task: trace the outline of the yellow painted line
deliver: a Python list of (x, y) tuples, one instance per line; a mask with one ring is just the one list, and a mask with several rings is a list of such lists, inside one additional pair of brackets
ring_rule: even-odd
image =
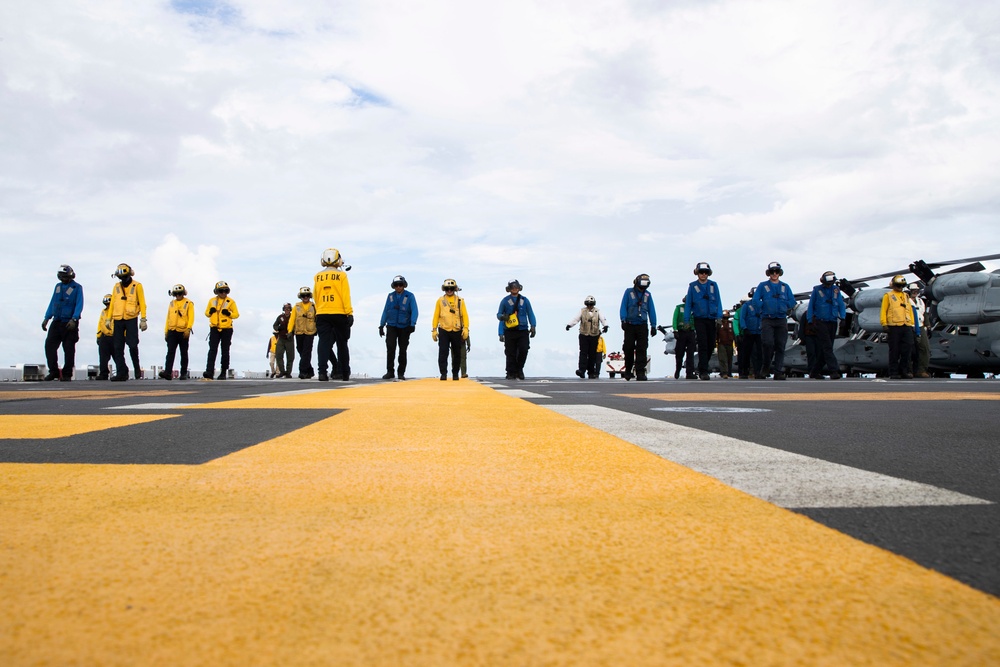
[(172, 396), (193, 393), (189, 391), (181, 391), (159, 390), (135, 392), (129, 391), (103, 391), (97, 390), (93, 391), (85, 390), (78, 391), (64, 390), (24, 390), (22, 391), (0, 391), (0, 402), (24, 400), (49, 399), (85, 399), (89, 400), (102, 399)]
[(83, 415), (0, 415), (0, 439), (50, 439), (61, 438), (119, 427), (145, 423), (178, 416), (176, 415), (157, 415), (153, 416), (133, 415), (89, 416)]
[(756, 402), (773, 401), (777, 402), (800, 401), (946, 401), (972, 400), (993, 401), (1000, 400), (1000, 393), (970, 392), (877, 392), (851, 393), (827, 392), (825, 393), (791, 394), (779, 393), (661, 393), (615, 394), (620, 397), (639, 398), (667, 401), (700, 402), (708, 401), (725, 402)]
[(201, 466), (0, 465), (0, 655), (4, 664), (363, 665), (659, 665), (766, 664), (979, 665), (1000, 663), (1000, 600), (755, 498), (561, 415), (470, 382), (427, 380), (272, 399), (276, 407), (337, 407), (346, 412)]

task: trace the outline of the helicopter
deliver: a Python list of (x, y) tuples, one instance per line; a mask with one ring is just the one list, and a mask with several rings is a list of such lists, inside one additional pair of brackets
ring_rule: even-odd
[[(972, 378), (983, 378), (984, 373), (1000, 373), (1000, 270), (987, 273), (981, 262), (1000, 258), (1000, 254), (930, 263), (919, 259), (904, 269), (851, 280), (841, 279), (838, 284), (847, 301), (848, 313), (840, 328), (833, 348), (842, 369), (848, 376), (869, 373), (884, 375), (888, 370), (888, 348), (885, 332), (880, 322), (881, 299), (890, 288), (869, 288), (868, 282), (894, 276), (912, 274), (918, 279), (908, 287), (919, 289), (927, 310), (926, 324), (930, 347), (929, 373), (942, 378), (956, 372)], [(786, 373), (803, 374), (808, 372), (804, 344), (796, 338), (786, 350)], [(798, 321), (804, 313), (810, 293), (795, 294), (799, 302), (793, 312), (794, 322)], [(963, 265), (939, 274), (933, 270), (957, 264)]]

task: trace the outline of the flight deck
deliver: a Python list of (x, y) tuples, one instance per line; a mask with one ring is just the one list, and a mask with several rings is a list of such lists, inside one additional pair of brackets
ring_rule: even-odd
[(985, 380), (714, 381), (710, 382), (483, 378), (458, 381), (250, 381), (11, 383), (0, 388), (0, 656), (1, 664), (380, 665), (1000, 664), (1000, 449), (994, 436), (1000, 384)]

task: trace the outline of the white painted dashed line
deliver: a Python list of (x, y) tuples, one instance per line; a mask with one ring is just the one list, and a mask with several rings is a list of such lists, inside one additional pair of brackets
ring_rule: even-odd
[(495, 389), (500, 393), (516, 398), (527, 399), (547, 399), (552, 397), (541, 394), (526, 391), (519, 389)]
[[(242, 397), (243, 398), (261, 398), (280, 397), (300, 395), (304, 395), (322, 392), (340, 388), (346, 385), (334, 385), (334, 386), (308, 389), (256, 394), (249, 394)], [(356, 386), (354, 385), (347, 385), (348, 386)]]
[(595, 405), (554, 405), (549, 409), (606, 432), (669, 460), (712, 477), (756, 497), (786, 508), (839, 508), (980, 505), (992, 503), (985, 500), (930, 485), (863, 470), (655, 419)]

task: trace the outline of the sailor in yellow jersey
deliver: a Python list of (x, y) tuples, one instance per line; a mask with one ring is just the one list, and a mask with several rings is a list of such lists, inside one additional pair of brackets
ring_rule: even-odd
[[(317, 356), (318, 364), (318, 381), (328, 381), (327, 367), (333, 354), (332, 349), (335, 342), (339, 359), (341, 379), (347, 382), (350, 378), (350, 356), (348, 342), (354, 319), (349, 284), (345, 270), (342, 270), (343, 260), (338, 249), (328, 247), (321, 256), (321, 264), (324, 268), (315, 275), (313, 292), (315, 300), (318, 344)], [(334, 362), (334, 372), (336, 372), (336, 362)]]
[(147, 330), (146, 315), (146, 304), (142, 285), (134, 280), (134, 270), (127, 264), (122, 263), (118, 265), (113, 276), (120, 281), (112, 289), (113, 355), (115, 366), (115, 374), (110, 381), (126, 381), (128, 377), (128, 370), (123, 352), (127, 343), (129, 348), (135, 378), (139, 379), (141, 375), (138, 350), (139, 332)]
[(113, 334), (112, 305), (112, 294), (106, 294), (103, 298), (104, 309), (99, 315), (96, 335), (99, 352), (99, 369), (96, 380), (108, 381), (110, 375), (110, 363), (114, 349)]
[(187, 292), (183, 284), (175, 284), (168, 293), (175, 298), (168, 308), (165, 327), (165, 339), (167, 346), (167, 352), (163, 371), (158, 374), (161, 379), (172, 380), (173, 364), (176, 352), (180, 349), (180, 372), (179, 379), (184, 380), (189, 379), (188, 351), (190, 335), (193, 330), (195, 311), (194, 304), (186, 298)]
[[(316, 317), (317, 313), (315, 304), (311, 301), (312, 297), (312, 291), (307, 285), (299, 288), (298, 297), (301, 301), (292, 308), (287, 327), (288, 334), (294, 334), (294, 341), (299, 357), (299, 379), (311, 379), (314, 375), (314, 370), (311, 359), (317, 328)], [(337, 357), (330, 351), (334, 374), (338, 369)], [(287, 370), (287, 377), (291, 377), (291, 366)]]
[(464, 299), (459, 298), (456, 293), (460, 289), (454, 279), (446, 279), (442, 285), (443, 296), (436, 301), (432, 322), (432, 339), (439, 344), (438, 361), (441, 381), (445, 381), (447, 377), (447, 363), (450, 350), (452, 360), (452, 380), (459, 380), (461, 357), (461, 348), (464, 340), (469, 339), (469, 319)]
[(221, 343), (221, 371), (217, 379), (226, 380), (230, 362), (230, 349), (233, 332), (233, 321), (240, 316), (235, 301), (229, 298), (230, 288), (225, 281), (218, 281), (214, 289), (215, 297), (209, 300), (205, 314), (210, 320), (209, 347), (206, 368), (203, 377), (211, 380), (214, 374), (216, 357)]
[(901, 275), (895, 275), (890, 282), (891, 291), (884, 294), (881, 305), (880, 318), (882, 327), (886, 329), (889, 349), (889, 374), (891, 379), (914, 378), (911, 369), (911, 356), (914, 339), (914, 314), (908, 293), (903, 290), (907, 287), (907, 280)]

